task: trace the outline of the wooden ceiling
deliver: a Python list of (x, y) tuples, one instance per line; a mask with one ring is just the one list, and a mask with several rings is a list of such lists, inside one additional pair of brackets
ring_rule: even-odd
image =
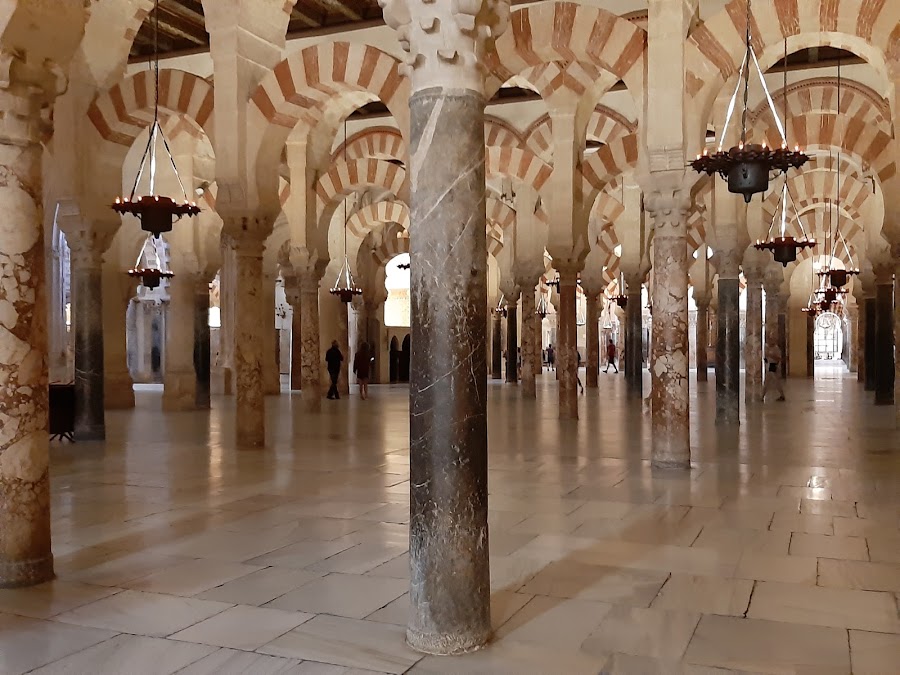
[[(288, 38), (311, 36), (383, 24), (382, 11), (375, 0), (297, 0), (291, 14), (288, 30)], [(204, 16), (201, 0), (159, 0), (159, 24), (158, 43), (161, 56), (209, 51), (209, 37), (205, 29)], [(142, 25), (134, 41), (130, 55), (132, 61), (145, 60), (154, 53), (154, 37), (155, 15), (152, 10)]]

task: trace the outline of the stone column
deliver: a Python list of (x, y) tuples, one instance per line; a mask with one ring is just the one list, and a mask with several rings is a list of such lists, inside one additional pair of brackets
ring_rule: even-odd
[(267, 309), (265, 302), (267, 296), (263, 290), (263, 242), (255, 238), (249, 237), (235, 240), (236, 273), (235, 290), (234, 362), (236, 377), (236, 443), (241, 448), (259, 448), (265, 446), (265, 402), (263, 386), (263, 365), (265, 338), (274, 309), (273, 305)]
[(286, 300), (291, 306), (292, 310), (291, 333), (291, 355), (290, 378), (290, 389), (295, 391), (302, 389), (302, 329), (300, 295), (300, 280), (295, 276), (285, 277), (285, 286)]
[(579, 269), (575, 266), (555, 262), (559, 276), (559, 307), (557, 316), (558, 328), (556, 359), (559, 380), (558, 393), (560, 419), (578, 419), (577, 356), (577, 304), (577, 282)]
[(716, 423), (723, 425), (736, 425), (740, 423), (740, 318), (739, 299), (740, 289), (738, 260), (733, 252), (722, 252), (719, 261), (718, 297), (716, 359), (717, 366), (716, 389)]
[(405, 0), (382, 0), (386, 23), (400, 32), (410, 83), (410, 227), (418, 233), (412, 239), (412, 358), (410, 392), (410, 533), (411, 611), (406, 640), (414, 649), (433, 654), (455, 654), (479, 648), (491, 634), (487, 504), (486, 328), (487, 322), (487, 256), (485, 226), (484, 52), (487, 41), (505, 28), (509, 2), (485, 0), (463, 3), (424, 3)]
[[(859, 340), (859, 316), (858, 305), (854, 304), (847, 304), (847, 319), (849, 335), (843, 336), (848, 342), (848, 349), (849, 359), (848, 368), (851, 373), (858, 372), (859, 364), (859, 350), (858, 346)], [(895, 335), (900, 333), (895, 324)], [(895, 287), (895, 298), (897, 297)], [(895, 399), (900, 400), (896, 395)]]
[(600, 363), (599, 324), (599, 308), (600, 302), (599, 293), (593, 293), (593, 288), (589, 293), (586, 288), (586, 370), (585, 387), (590, 388), (597, 388)]
[(169, 283), (168, 292), (170, 299), (166, 324), (166, 355), (164, 373), (164, 390), (162, 400), (163, 409), (171, 411), (195, 410), (197, 394), (196, 390), (197, 380), (194, 355), (195, 343), (195, 306), (197, 275), (180, 269)]
[(127, 355), (127, 316), (129, 304), (135, 296), (136, 283), (116, 267), (107, 265), (103, 273), (103, 283), (106, 300), (103, 304), (104, 362), (104, 409), (129, 409), (134, 407), (135, 403), (132, 378), (128, 368)]
[(278, 347), (277, 330), (275, 326), (275, 298), (276, 280), (274, 274), (264, 273), (262, 279), (262, 309), (264, 316), (262, 366), (263, 374), (263, 393), (267, 396), (280, 394), (280, 365), (278, 361)]
[[(783, 280), (783, 274), (777, 270), (766, 275), (763, 283), (766, 295), (764, 337), (764, 354), (772, 344), (781, 348), (779, 318), (782, 304), (781, 291)], [(782, 351), (782, 362), (786, 358)]]
[[(42, 141), (48, 136), (40, 108), (49, 104), (64, 84), (54, 78), (60, 73), (40, 70), (37, 65), (26, 66), (12, 50), (5, 53), (4, 74), (0, 87), (0, 202), (5, 206), (0, 223), (0, 347), (0, 419), (0, 588), (27, 586), (51, 580), (54, 575), (51, 547), (48, 428), (47, 306), (41, 196), (42, 192)], [(82, 309), (90, 308), (88, 292), (96, 293), (92, 323), (83, 322), (80, 343), (82, 350), (80, 392), (90, 392), (90, 408), (79, 408), (82, 437), (103, 438), (102, 343), (99, 353), (85, 351), (85, 340), (100, 333), (99, 288), (99, 255), (89, 265), (79, 264), (79, 302)]]
[(709, 342), (709, 302), (708, 298), (702, 298), (698, 299), (695, 293), (695, 298), (697, 309), (695, 352), (697, 375), (697, 381), (707, 381), (708, 377), (708, 367), (707, 350)]
[(105, 440), (104, 390), (104, 364), (102, 288), (102, 254), (91, 243), (73, 243), (71, 255), (72, 320), (75, 339), (75, 439), (83, 441)]
[(320, 412), (323, 393), (321, 375), (321, 363), (319, 329), (319, 286), (321, 275), (318, 271), (310, 269), (299, 274), (300, 292), (301, 334), (301, 388), (303, 392), (304, 407), (309, 412)]
[(495, 380), (501, 380), (503, 375), (502, 370), (502, 312), (496, 308), (492, 308), (492, 315), (491, 355), (491, 378)]
[(519, 293), (517, 288), (515, 293), (508, 297), (507, 325), (506, 340), (507, 346), (506, 351), (507, 355), (506, 366), (506, 383), (517, 384), (519, 378), (518, 373), (518, 297)]
[(806, 377), (814, 378), (814, 363), (815, 359), (814, 346), (814, 337), (816, 318), (811, 313), (806, 313), (806, 352), (805, 356), (806, 366)]
[(888, 265), (876, 267), (875, 330), (876, 369), (875, 386), (875, 405), (894, 405), (894, 328), (893, 267)]
[(536, 281), (533, 283), (529, 280), (522, 283), (522, 329), (521, 342), (522, 364), (520, 374), (521, 378), (523, 395), (528, 398), (536, 398), (536, 375), (540, 370), (539, 323), (540, 319), (536, 313), (535, 291)]
[(370, 348), (370, 355), (373, 359), (370, 375), (370, 384), (378, 384), (382, 382), (381, 371), (386, 346), (384, 341), (381, 321), (383, 300), (365, 300), (364, 306), (366, 319), (365, 335)]
[(641, 299), (642, 279), (639, 275), (626, 275), (627, 300), (625, 311), (625, 376), (628, 395), (632, 398), (641, 399), (643, 395), (642, 381), (643, 373), (643, 328)]
[(646, 209), (653, 219), (654, 234), (653, 249), (652, 338), (653, 364), (651, 368), (652, 440), (652, 467), (690, 469), (689, 387), (688, 378), (688, 265), (686, 216), (690, 206), (690, 193), (679, 184), (645, 192)]
[(864, 320), (865, 336), (864, 338), (865, 342), (864, 352), (865, 364), (864, 373), (865, 377), (864, 382), (864, 391), (875, 391), (878, 364), (877, 359), (877, 349), (876, 330), (877, 322), (876, 297), (866, 297), (864, 300), (865, 322)]
[(758, 270), (745, 266), (745, 277), (747, 281), (747, 295), (745, 341), (744, 347), (745, 363), (745, 403), (761, 402), (764, 382), (763, 375), (763, 342), (762, 275)]
[(211, 364), (209, 319), (210, 299), (209, 283), (206, 278), (198, 278), (194, 286), (194, 344), (193, 357), (196, 382), (195, 389), (195, 406), (200, 409), (208, 409), (211, 405)]
[(865, 298), (860, 295), (857, 298), (856, 315), (857, 313), (857, 328), (854, 340), (857, 354), (857, 381), (865, 385), (866, 379), (866, 366), (867, 362), (866, 349), (866, 336), (867, 332), (866, 321), (866, 311)]
[(349, 373), (351, 362), (351, 357), (349, 337), (349, 310), (348, 303), (341, 302), (340, 300), (334, 300), (337, 304), (337, 317), (336, 334), (335, 338), (338, 342), (341, 352), (344, 356), (344, 362), (341, 369), (338, 381), (338, 390), (341, 395), (344, 396), (349, 394)]

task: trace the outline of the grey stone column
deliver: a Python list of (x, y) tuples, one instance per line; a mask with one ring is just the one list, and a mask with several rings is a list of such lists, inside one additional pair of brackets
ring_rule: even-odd
[(578, 269), (555, 262), (559, 276), (559, 310), (557, 316), (558, 321), (557, 368), (559, 376), (558, 394), (560, 419), (578, 419), (577, 358), (577, 305), (576, 307)]
[(747, 282), (746, 330), (744, 350), (745, 356), (745, 403), (762, 401), (763, 381), (763, 340), (762, 279), (759, 273), (745, 270)]
[(864, 391), (875, 391), (878, 364), (877, 361), (877, 343), (876, 334), (877, 318), (876, 297), (866, 297), (864, 300), (865, 322), (864, 320), (865, 335), (864, 339), (865, 341), (864, 354), (865, 361), (864, 376)]
[(343, 396), (349, 395), (349, 372), (351, 364), (351, 354), (349, 336), (349, 308), (348, 304), (337, 300), (338, 305), (336, 310), (337, 314), (336, 336), (342, 355), (343, 353), (344, 359), (338, 380), (338, 391)]
[(866, 365), (867, 361), (866, 352), (866, 309), (864, 297), (858, 297), (856, 310), (857, 318), (856, 332), (854, 341), (857, 353), (857, 381), (864, 384), (866, 380)]
[(266, 306), (265, 301), (269, 296), (263, 290), (263, 243), (256, 238), (235, 240), (236, 270), (234, 366), (236, 374), (236, 438), (238, 447), (259, 448), (265, 445), (265, 402), (263, 384), (263, 366), (265, 331), (271, 329), (273, 306)]
[(695, 344), (695, 354), (697, 374), (697, 382), (704, 382), (708, 380), (708, 364), (707, 351), (709, 343), (709, 300), (705, 299), (697, 300), (695, 294), (695, 299), (697, 306), (696, 333)]
[(629, 397), (639, 399), (643, 397), (642, 379), (643, 375), (643, 324), (642, 320), (641, 293), (642, 286), (640, 276), (631, 276), (626, 279), (627, 287), (627, 303), (625, 309), (625, 378)]
[(812, 314), (806, 313), (806, 352), (805, 356), (806, 376), (811, 378), (814, 377), (814, 364), (815, 360), (814, 345), (814, 335), (816, 319)]
[(790, 355), (789, 348), (789, 329), (786, 312), (787, 302), (783, 294), (779, 309), (778, 320), (778, 341), (783, 357), (781, 367), (782, 373), (782, 377), (785, 381), (789, 372)]
[[(858, 372), (859, 351), (858, 346), (859, 324), (859, 316), (858, 305), (854, 304), (847, 304), (847, 320), (849, 331), (849, 335), (845, 335), (844, 339), (848, 341), (848, 347), (849, 359), (848, 368), (851, 373)], [(895, 298), (897, 297), (896, 286), (895, 288)], [(895, 326), (895, 335), (896, 333), (896, 324)], [(894, 379), (896, 384), (897, 378)]]
[(502, 368), (502, 314), (496, 307), (492, 311), (491, 359), (491, 379), (499, 380), (503, 378)]
[(211, 402), (211, 364), (209, 314), (210, 303), (209, 284), (207, 280), (200, 278), (195, 285), (194, 314), (194, 365), (196, 377), (196, 407), (202, 409), (210, 408)]
[(585, 387), (590, 388), (597, 388), (600, 363), (599, 324), (599, 293), (589, 292), (586, 296), (586, 370)]
[(320, 275), (316, 272), (308, 271), (300, 275), (301, 349), (301, 357), (302, 365), (301, 374), (304, 408), (310, 412), (321, 412), (321, 401), (323, 394), (320, 363), (321, 359), (319, 333), (319, 289)]
[(180, 270), (167, 286), (170, 299), (166, 323), (165, 344), (164, 390), (162, 400), (163, 410), (170, 411), (192, 410), (196, 408), (197, 393), (196, 352), (196, 287), (198, 276), (194, 273)]
[(71, 253), (72, 310), (75, 339), (75, 439), (82, 441), (99, 441), (105, 439), (104, 382), (104, 371), (102, 285), (102, 253), (85, 245), (75, 245)]
[(276, 278), (274, 274), (263, 273), (262, 282), (262, 310), (264, 314), (264, 321), (262, 353), (263, 390), (264, 396), (274, 396), (280, 394), (279, 337), (275, 322), (275, 314)]
[(686, 216), (691, 204), (690, 192), (679, 184), (669, 185), (657, 191), (644, 192), (646, 209), (653, 219), (654, 235), (652, 306), (652, 365), (651, 369), (652, 441), (651, 463), (654, 468), (690, 468), (689, 386), (688, 379), (688, 265)]
[(518, 298), (514, 297), (509, 300), (507, 315), (507, 335), (506, 383), (517, 384), (519, 379), (518, 366)]
[(300, 297), (300, 283), (298, 277), (286, 277), (285, 282), (286, 301), (292, 306), (291, 334), (290, 389), (295, 391), (302, 389), (302, 342), (301, 338), (302, 332)]
[(523, 395), (528, 398), (536, 398), (536, 382), (535, 378), (541, 367), (540, 356), (540, 347), (537, 343), (539, 339), (539, 318), (536, 313), (535, 293), (534, 288), (535, 284), (524, 283), (522, 295), (522, 332), (521, 339), (522, 365), (520, 374), (521, 378)]
[(720, 274), (718, 285), (718, 323), (716, 353), (717, 368), (716, 389), (716, 423), (724, 425), (735, 425), (740, 423), (740, 314), (739, 303), (740, 283), (737, 275), (724, 277)]
[(876, 271), (876, 291), (875, 348), (876, 354), (875, 405), (894, 405), (894, 334), (893, 330), (894, 318), (894, 307), (892, 270), (880, 270)]

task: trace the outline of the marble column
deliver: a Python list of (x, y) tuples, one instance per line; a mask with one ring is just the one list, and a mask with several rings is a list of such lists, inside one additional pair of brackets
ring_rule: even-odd
[(88, 243), (74, 244), (71, 253), (72, 320), (74, 325), (75, 345), (75, 439), (82, 441), (97, 441), (105, 439), (104, 388), (104, 363), (102, 287), (102, 253)]
[[(859, 354), (858, 342), (859, 328), (859, 316), (858, 305), (854, 304), (847, 304), (847, 314), (848, 334), (843, 337), (847, 342), (849, 358), (848, 368), (851, 373), (858, 372)], [(895, 334), (900, 334), (899, 332), (895, 323)], [(897, 292), (895, 286), (895, 299)], [(899, 396), (894, 398), (900, 400)], [(900, 358), (897, 363), (900, 364)], [(900, 313), (897, 317), (900, 318)]]
[(782, 379), (786, 381), (789, 371), (790, 353), (788, 348), (789, 342), (789, 328), (787, 320), (786, 309), (788, 305), (784, 295), (782, 295), (777, 319), (778, 333), (778, 341), (782, 356), (782, 360), (781, 369)]
[(746, 324), (744, 349), (745, 363), (745, 403), (751, 403), (761, 402), (764, 383), (763, 374), (763, 339), (762, 278), (760, 274), (745, 269), (747, 284)]
[(507, 346), (506, 351), (507, 355), (506, 364), (506, 383), (517, 384), (519, 379), (518, 364), (518, 293), (508, 299), (509, 301), (507, 315), (507, 328), (506, 337)]
[(718, 324), (716, 350), (717, 373), (716, 382), (716, 423), (723, 425), (736, 425), (740, 423), (740, 310), (739, 306), (740, 284), (738, 276), (739, 271), (736, 261), (727, 259), (731, 256), (724, 256), (719, 273), (718, 288)]
[(521, 378), (523, 395), (528, 398), (536, 398), (536, 375), (540, 370), (539, 322), (540, 318), (536, 315), (535, 289), (536, 281), (533, 285), (529, 282), (522, 283), (522, 318), (521, 325), (522, 329), (521, 342), (522, 364), (520, 374)]
[(128, 369), (127, 350), (127, 320), (128, 308), (136, 293), (136, 284), (116, 266), (107, 266), (103, 273), (103, 284), (106, 297), (103, 304), (104, 360), (104, 406), (106, 410), (134, 408), (135, 402), (132, 377)]
[(287, 277), (285, 281), (286, 300), (290, 304), (292, 309), (291, 332), (290, 389), (294, 391), (301, 390), (302, 386), (302, 328), (300, 298), (300, 283), (298, 277)]
[(811, 313), (806, 313), (806, 351), (805, 355), (806, 377), (814, 377), (814, 363), (815, 359), (814, 346), (814, 337), (816, 318)]
[(236, 441), (239, 448), (262, 448), (265, 444), (265, 402), (263, 386), (263, 365), (265, 336), (274, 312), (274, 307), (265, 305), (266, 294), (263, 289), (263, 242), (255, 238), (249, 237), (235, 240), (236, 275), (235, 288), (234, 362), (236, 377)]
[(195, 289), (197, 282), (197, 275), (180, 269), (167, 287), (170, 300), (166, 325), (166, 354), (164, 374), (164, 390), (162, 400), (163, 409), (171, 411), (195, 410), (197, 394), (196, 389), (197, 381), (194, 356), (195, 342)]
[(707, 350), (709, 342), (709, 299), (703, 299), (697, 300), (695, 295), (697, 310), (695, 348), (695, 354), (697, 375), (696, 376), (698, 382), (702, 381), (705, 382), (708, 378), (708, 367)]
[(195, 281), (194, 292), (194, 366), (196, 382), (195, 389), (195, 406), (200, 409), (208, 409), (211, 405), (211, 364), (209, 319), (210, 299), (209, 283), (204, 277)]
[(878, 364), (877, 359), (877, 347), (876, 332), (877, 320), (876, 297), (866, 297), (864, 300), (865, 322), (864, 320), (865, 336), (865, 344), (864, 351), (865, 365), (864, 372), (865, 376), (864, 383), (864, 391), (875, 391)]
[(337, 309), (336, 339), (344, 359), (338, 380), (338, 391), (343, 396), (349, 395), (349, 373), (351, 362), (351, 356), (349, 336), (349, 307), (347, 303), (336, 300), (338, 304)]
[(858, 296), (856, 310), (857, 320), (855, 337), (854, 341), (857, 355), (857, 381), (861, 383), (865, 384), (866, 380), (866, 365), (867, 361), (866, 350), (866, 313), (865, 299)]
[(894, 405), (894, 334), (893, 330), (894, 316), (893, 281), (891, 272), (876, 272), (875, 325), (875, 350), (876, 354), (875, 405)]
[(642, 384), (643, 372), (643, 336), (641, 279), (636, 276), (627, 278), (627, 301), (625, 309), (625, 374), (628, 396), (640, 400), (643, 396), (643, 388)]
[(262, 298), (264, 317), (262, 366), (263, 372), (263, 392), (265, 396), (280, 395), (280, 365), (278, 361), (278, 334), (275, 325), (275, 298), (276, 280), (274, 274), (264, 274), (262, 280)]
[(370, 384), (380, 384), (382, 379), (380, 374), (384, 355), (385, 344), (383, 338), (381, 322), (382, 310), (382, 302), (378, 300), (366, 300), (364, 304), (365, 310), (366, 324), (364, 334), (370, 348), (370, 355), (373, 360), (370, 372)]
[(560, 419), (578, 419), (577, 356), (577, 314), (577, 280), (579, 271), (577, 267), (556, 263), (559, 276), (559, 292), (558, 331), (556, 357), (559, 377), (558, 394)]
[[(43, 230), (41, 219), (42, 174), (42, 138), (45, 128), (41, 120), (41, 105), (49, 93), (36, 83), (22, 82), (20, 69), (29, 72), (13, 52), (6, 53), (5, 75), (0, 85), (0, 175), (0, 201), (4, 206), (4, 217), (0, 219), (0, 309), (0, 439), (0, 588), (30, 586), (54, 578), (51, 544), (48, 423), (47, 306)], [(81, 391), (97, 383), (101, 391), (90, 390), (97, 405), (90, 407), (93, 418), (81, 413), (82, 431), (103, 438), (102, 350), (86, 365), (89, 371), (99, 367), (101, 378), (81, 376)], [(81, 306), (87, 306), (91, 280), (99, 281), (99, 262), (95, 276), (80, 273)], [(95, 333), (99, 333), (101, 317), (96, 306)], [(82, 347), (90, 331), (83, 328)], [(42, 76), (52, 80), (51, 73), (41, 72)]]
[(320, 275), (314, 271), (307, 271), (299, 275), (300, 292), (301, 334), (301, 384), (304, 406), (308, 412), (320, 412), (323, 393), (320, 361), (321, 363), (319, 331), (319, 291)]
[(586, 296), (586, 370), (585, 387), (590, 388), (597, 388), (600, 363), (599, 324), (599, 312), (600, 298), (598, 293), (589, 292)]
[(503, 375), (502, 370), (502, 354), (503, 350), (502, 345), (502, 313), (495, 307), (492, 311), (491, 352), (491, 379), (498, 380), (502, 379)]
[(652, 448), (651, 463), (654, 468), (690, 468), (689, 390), (688, 375), (688, 265), (686, 216), (690, 206), (689, 190), (678, 188), (657, 191), (645, 192), (645, 206), (653, 219), (654, 235), (653, 247), (652, 332), (651, 400), (652, 410)]

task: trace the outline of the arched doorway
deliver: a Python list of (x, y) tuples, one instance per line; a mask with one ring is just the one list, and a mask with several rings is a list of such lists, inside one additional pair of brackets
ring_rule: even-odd
[(408, 333), (403, 340), (399, 363), (399, 378), (401, 382), (409, 382), (410, 376), (410, 353), (411, 349), (410, 344), (410, 336)]
[(841, 318), (832, 312), (826, 312), (816, 318), (813, 340), (814, 357), (816, 361), (836, 362), (841, 360), (843, 345), (843, 334)]
[(400, 355), (399, 342), (396, 336), (391, 338), (390, 347), (389, 374), (389, 380), (392, 384), (399, 381), (400, 363)]

